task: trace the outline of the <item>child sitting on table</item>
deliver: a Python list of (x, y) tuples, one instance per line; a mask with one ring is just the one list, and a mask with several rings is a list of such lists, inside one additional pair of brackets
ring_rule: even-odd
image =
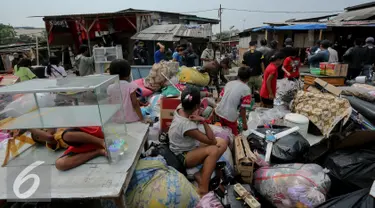
[(239, 133), (237, 128), (238, 126), (237, 122), (238, 116), (238, 110), (240, 110), (240, 115), (242, 119), (243, 123), (243, 130), (247, 130), (246, 107), (250, 107), (252, 97), (250, 88), (247, 84), (251, 76), (251, 69), (248, 67), (241, 67), (238, 71), (238, 80), (232, 81), (227, 83), (223, 89), (220, 94), (221, 99), (217, 106), (215, 110), (216, 115), (218, 116), (221, 124), (230, 128), (236, 137)]
[(55, 165), (58, 170), (65, 171), (77, 167), (82, 164), (98, 156), (106, 156), (107, 154), (105, 148), (104, 134), (103, 133), (101, 127), (82, 127), (78, 128), (74, 128), (66, 129), (62, 134), (62, 139), (65, 143), (69, 145), (68, 149), (64, 152), (62, 156), (56, 160), (56, 164)]
[[(209, 183), (211, 176), (215, 169), (217, 161), (226, 150), (228, 145), (226, 141), (222, 139), (216, 139), (212, 130), (203, 117), (199, 116), (200, 105), (201, 99), (199, 90), (194, 87), (190, 88), (188, 87), (181, 93), (181, 105), (177, 107), (169, 131), (170, 144), (169, 146), (171, 150), (186, 168), (193, 168), (203, 163), (203, 167), (200, 172), (195, 175), (196, 180), (198, 184), (198, 193), (202, 196), (208, 193), (209, 189)], [(199, 123), (203, 123), (206, 134), (198, 130)], [(198, 147), (200, 142), (202, 145)]]
[(107, 90), (107, 93), (110, 97), (112, 104), (113, 102), (120, 103), (118, 100), (122, 98), (123, 105), (122, 108), (123, 113), (119, 112), (115, 115), (114, 120), (116, 122), (127, 122), (127, 123), (140, 121), (144, 121), (144, 119), (141, 110), (139, 101), (136, 94), (138, 87), (137, 85), (129, 81), (131, 71), (131, 67), (127, 61), (118, 59), (111, 62), (109, 70), (111, 75), (118, 75), (120, 79), (120, 89), (115, 85), (110, 85)]
[(62, 136), (63, 132), (67, 129), (61, 128), (57, 128), (59, 129), (32, 129), (12, 130), (11, 133), (12, 137), (17, 137), (22, 135), (27, 132), (27, 131), (31, 133), (31, 138), (35, 143), (39, 144), (46, 145), (47, 148), (54, 151), (61, 149), (65, 149), (69, 147), (62, 139)]

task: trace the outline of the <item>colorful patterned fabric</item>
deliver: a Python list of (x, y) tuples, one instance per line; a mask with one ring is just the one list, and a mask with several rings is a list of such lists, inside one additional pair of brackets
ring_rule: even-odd
[(330, 133), (337, 123), (344, 119), (344, 124), (348, 121), (350, 114), (351, 116), (352, 109), (350, 104), (348, 100), (337, 97), (331, 94), (325, 93), (323, 94), (307, 92), (303, 91), (299, 91), (296, 96), (292, 103), (291, 107), (291, 111), (308, 117), (311, 122), (314, 123), (324, 136), (328, 137)]
[(193, 186), (184, 176), (173, 168), (167, 166), (166, 161), (160, 156), (158, 157), (152, 157), (143, 159), (139, 161), (126, 193), (126, 199), (127, 207), (142, 208), (171, 208), (175, 207), (194, 208), (198, 203), (200, 198)]

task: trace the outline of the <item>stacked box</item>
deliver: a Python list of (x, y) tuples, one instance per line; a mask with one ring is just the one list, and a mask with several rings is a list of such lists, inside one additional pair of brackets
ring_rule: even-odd
[(332, 76), (341, 76), (346, 77), (348, 72), (348, 64), (335, 63), (331, 63), (323, 62), (321, 63), (320, 64), (320, 68), (321, 72), (320, 73), (321, 75)]

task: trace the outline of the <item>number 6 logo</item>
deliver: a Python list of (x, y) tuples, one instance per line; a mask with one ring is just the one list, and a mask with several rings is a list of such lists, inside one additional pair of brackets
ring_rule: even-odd
[[(46, 162), (43, 161), (37, 161), (33, 163), (25, 168), (16, 178), (13, 185), (13, 189), (14, 193), (18, 198), (22, 199), (26, 199), (33, 195), (39, 187), (40, 185), (40, 180), (39, 176), (35, 174), (31, 174), (27, 175), (31, 171)], [(24, 193), (20, 193), (20, 186), (28, 180), (30, 179), (33, 179), (33, 183), (31, 187), (26, 191)]]

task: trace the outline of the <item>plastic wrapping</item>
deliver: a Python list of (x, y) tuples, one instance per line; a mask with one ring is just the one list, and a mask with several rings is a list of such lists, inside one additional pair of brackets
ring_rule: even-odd
[(207, 194), (201, 199), (196, 207), (197, 208), (223, 208), (223, 207), (219, 200), (216, 196), (214, 192), (210, 192)]
[(291, 81), (286, 78), (279, 80), (277, 80), (277, 87), (275, 101), (275, 105), (281, 105), (286, 104), (288, 105), (294, 98), (294, 97), (298, 91), (302, 89), (303, 84), (301, 80), (299, 80)]
[[(273, 145), (271, 157), (271, 162), (279, 164), (284, 163), (306, 162), (308, 156), (310, 145), (308, 141), (301, 135), (297, 132), (295, 132), (279, 139)], [(260, 154), (265, 155), (267, 144), (264, 138), (260, 138), (254, 134), (250, 134), (247, 139), (248, 139), (251, 149), (254, 153), (256, 151)], [(275, 134), (282, 132), (290, 128), (287, 127), (272, 126), (274, 127), (271, 131), (275, 132)], [(271, 129), (259, 128), (256, 131), (265, 135), (267, 130)]]
[(282, 108), (283, 107), (275, 107), (271, 109), (265, 108), (256, 108), (255, 111), (250, 112), (248, 119), (248, 129), (255, 130), (253, 129), (257, 129), (258, 126), (263, 125), (272, 121), (273, 120), (275, 120), (283, 118), (286, 114), (290, 113), (290, 111)]
[(333, 198), (318, 206), (316, 207), (319, 208), (330, 208), (334, 207), (339, 208), (343, 208), (347, 207), (354, 208), (374, 208), (375, 206), (375, 198), (370, 195), (369, 196), (370, 189), (363, 189), (358, 191), (341, 196), (334, 198)]
[(199, 86), (206, 86), (208, 85), (210, 81), (210, 77), (208, 73), (202, 73), (198, 71), (198, 70), (194, 68), (182, 67), (180, 72), (179, 75), (179, 81), (183, 83), (187, 83), (192, 84)]
[(314, 207), (326, 201), (326, 195), (330, 187), (331, 182), (328, 176), (323, 169), (323, 168), (315, 164), (287, 164), (285, 165), (278, 165), (270, 167), (264, 167), (259, 169), (255, 172), (254, 185), (257, 191), (274, 205), (279, 208), (302, 207)]
[(349, 95), (357, 97), (366, 101), (373, 102), (375, 101), (375, 96), (374, 94), (375, 90), (366, 89), (366, 88), (350, 86), (351, 87), (340, 87), (341, 90), (343, 95)]
[(371, 186), (375, 179), (375, 149), (353, 149), (351, 150), (339, 150), (329, 155), (324, 163), (324, 167), (330, 170), (329, 174), (332, 179), (332, 194), (336, 196), (349, 193), (363, 188), (367, 188)]

